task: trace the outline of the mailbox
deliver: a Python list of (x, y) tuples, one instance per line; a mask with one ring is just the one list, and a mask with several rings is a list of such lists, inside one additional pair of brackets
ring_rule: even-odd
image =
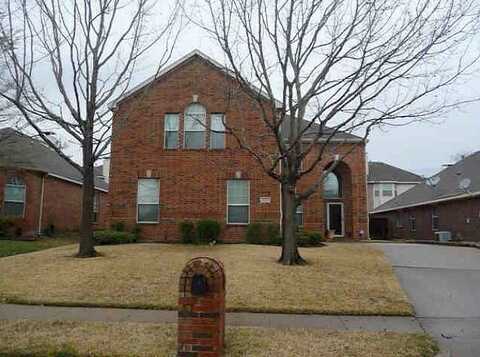
[(209, 257), (199, 257), (191, 260), (187, 263), (181, 274), (179, 288), (178, 312), (177, 357), (210, 357), (223, 356), (224, 348), (225, 313), (225, 277), (223, 265), (220, 261)]

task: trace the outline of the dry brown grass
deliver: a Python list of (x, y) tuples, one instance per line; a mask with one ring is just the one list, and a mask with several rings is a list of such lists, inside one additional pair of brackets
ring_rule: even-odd
[(279, 247), (243, 245), (193, 246), (161, 244), (133, 244), (116, 246), (102, 246), (97, 248), (105, 256), (87, 259), (71, 258), (77, 248), (72, 245), (29, 254), (0, 259), (0, 301), (68, 305), (135, 307), (166, 309), (176, 309), (178, 279), (184, 265), (191, 257), (206, 255), (218, 258), (224, 262), (227, 279), (227, 309), (231, 311), (250, 311), (304, 313), (412, 315), (412, 309), (391, 268), (381, 251), (363, 244), (333, 244), (323, 248), (302, 248), (301, 253), (310, 264), (305, 266), (288, 267), (275, 263), (279, 253)]
[[(176, 329), (174, 325), (126, 323), (75, 322), (0, 321), (0, 355), (52, 356), (62, 351), (64, 355), (75, 356), (175, 356), (176, 340)], [(428, 336), (421, 334), (413, 334), (361, 332), (340, 332), (316, 330), (291, 330), (248, 328), (228, 328), (226, 336), (226, 356), (262, 356), (291, 357), (295, 356), (350, 357), (376, 356), (387, 357), (433, 357), (437, 350), (435, 343)]]

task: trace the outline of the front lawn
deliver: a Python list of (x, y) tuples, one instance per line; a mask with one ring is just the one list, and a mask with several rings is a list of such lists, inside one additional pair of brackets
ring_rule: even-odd
[(33, 252), (36, 251), (73, 243), (75, 241), (71, 238), (65, 237), (57, 237), (53, 238), (49, 237), (43, 237), (33, 241), (26, 241), (10, 240), (0, 239), (0, 258), (3, 257), (20, 254)]
[[(0, 321), (0, 355), (7, 356), (79, 356), (176, 356), (176, 325), (128, 323), (74, 322)], [(408, 334), (377, 332), (342, 332), (315, 330), (291, 330), (248, 328), (226, 328), (226, 356), (265, 356), (288, 357), (312, 356), (333, 357), (343, 356), (358, 357), (433, 357), (437, 351), (437, 347), (431, 338), (423, 334)]]
[(77, 248), (73, 245), (56, 248), (33, 254), (10, 257), (0, 259), (0, 301), (21, 303), (69, 305), (128, 307), (166, 309), (175, 309), (177, 305), (179, 276), (186, 262), (193, 257), (209, 255), (220, 259), (225, 265), (227, 284), (227, 310), (232, 311), (380, 315), (412, 315), (413, 311), (389, 264), (381, 251), (367, 244), (332, 244), (326, 247), (301, 249), (301, 253), (310, 264), (305, 266), (282, 266), (276, 262), (280, 252), (280, 247), (246, 245), (189, 246), (177, 244), (130, 244), (124, 245), (96, 247), (104, 256), (86, 259), (72, 258)]

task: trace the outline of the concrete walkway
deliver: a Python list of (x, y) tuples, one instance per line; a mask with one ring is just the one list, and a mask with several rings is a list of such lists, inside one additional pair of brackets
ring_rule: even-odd
[[(226, 313), (226, 326), (246, 326), (276, 328), (310, 328), (329, 329), (341, 331), (350, 331), (354, 330), (369, 331), (418, 332), (424, 332), (420, 324), (415, 318), (407, 317), (359, 316), (306, 315), (291, 314), (248, 313)], [(177, 311), (105, 308), (70, 307), (34, 306), (26, 305), (0, 304), (0, 320), (15, 320), (22, 319), (46, 321), (58, 320), (85, 321), (159, 323), (177, 323)]]

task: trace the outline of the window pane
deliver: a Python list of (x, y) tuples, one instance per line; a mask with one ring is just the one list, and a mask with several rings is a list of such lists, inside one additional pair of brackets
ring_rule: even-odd
[(166, 114), (165, 117), (165, 131), (178, 131), (179, 115), (177, 114)]
[(202, 105), (198, 104), (192, 104), (187, 107), (185, 112), (184, 121), (184, 131), (205, 131), (206, 117), (206, 109)]
[(156, 222), (158, 221), (159, 213), (159, 205), (145, 204), (139, 204), (138, 207), (138, 222)]
[(25, 186), (10, 185), (6, 185), (5, 188), (5, 196), (4, 201), (9, 201), (24, 202), (25, 200)]
[(231, 180), (227, 182), (227, 201), (229, 205), (249, 205), (249, 182), (245, 180)]
[(216, 133), (212, 132), (211, 134), (210, 141), (210, 147), (213, 149), (224, 149), (225, 147), (225, 135), (222, 133)]
[(185, 148), (196, 149), (206, 148), (205, 147), (205, 133), (203, 132), (196, 131), (190, 132), (186, 131), (185, 133), (184, 140), (184, 144)]
[(3, 214), (6, 216), (18, 216), (22, 217), (24, 213), (24, 203), (8, 202), (4, 202)]
[(385, 196), (389, 197), (393, 196), (393, 184), (383, 184), (382, 188), (383, 187), (382, 191), (383, 196)]
[(340, 183), (336, 174), (332, 172), (331, 172), (325, 177), (324, 182), (324, 197), (331, 198), (341, 197), (340, 196)]
[(249, 206), (229, 206), (228, 209), (228, 223), (236, 223), (247, 224), (249, 220)]
[(137, 204), (159, 204), (159, 180), (155, 179), (139, 179), (138, 184)]
[(212, 114), (211, 117), (211, 129), (217, 131), (225, 131), (225, 128), (223, 123), (223, 119), (224, 115), (222, 114)]
[(178, 147), (178, 131), (166, 131), (165, 134), (165, 148), (170, 149), (174, 149)]

